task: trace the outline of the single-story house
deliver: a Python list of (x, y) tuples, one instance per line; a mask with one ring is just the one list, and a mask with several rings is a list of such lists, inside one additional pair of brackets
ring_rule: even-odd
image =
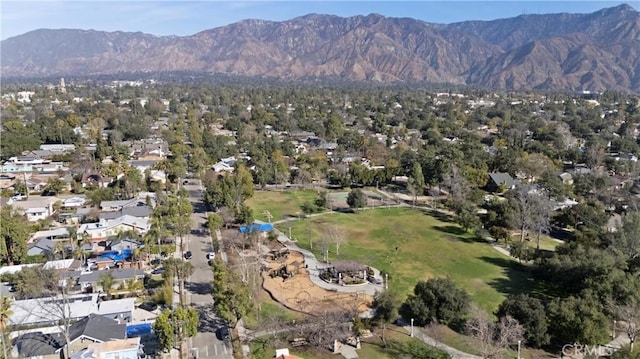
[(124, 268), (122, 269), (117, 269), (101, 270), (90, 272), (86, 272), (81, 274), (78, 280), (78, 283), (83, 290), (91, 289), (95, 292), (104, 292), (103, 288), (101, 288), (100, 284), (102, 277), (109, 274), (113, 276), (113, 282), (114, 288), (117, 287), (126, 281), (131, 279), (138, 280), (144, 280), (145, 273), (141, 270), (132, 268)]
[(136, 359), (142, 357), (143, 352), (140, 343), (140, 337), (133, 337), (133, 338), (113, 340), (97, 343), (90, 343), (87, 348), (77, 352), (71, 355), (71, 359)]
[(47, 218), (50, 214), (49, 210), (45, 207), (33, 207), (35, 208), (30, 208), (26, 209), (24, 213), (26, 214), (27, 220), (31, 222), (35, 222), (39, 220), (43, 220)]
[(31, 211), (31, 218), (38, 218), (44, 216), (43, 218), (51, 216), (54, 212), (53, 205), (60, 199), (53, 196), (30, 196), (29, 198), (19, 201), (8, 201), (7, 204), (11, 205), (21, 213), (26, 214), (26, 211), (30, 209), (35, 209), (35, 211)]
[(117, 211), (99, 212), (99, 220), (113, 220), (123, 215), (128, 215), (141, 218), (148, 219), (150, 218), (152, 212), (152, 208), (146, 205), (140, 205), (132, 207), (126, 207)]
[(114, 211), (120, 211), (126, 208), (141, 206), (146, 206), (146, 201), (136, 198), (131, 199), (127, 200), (105, 201), (100, 202), (100, 209), (105, 212)]
[(92, 241), (101, 241), (113, 236), (117, 236), (119, 232), (133, 231), (140, 235), (146, 234), (150, 228), (150, 223), (148, 219), (134, 217), (129, 215), (124, 215), (109, 221), (104, 220), (97, 223), (85, 223), (80, 226), (78, 232), (78, 239), (82, 239), (83, 235), (87, 235)]
[(144, 244), (134, 239), (126, 237), (128, 238), (115, 239), (107, 243), (107, 250), (117, 251), (121, 252), (126, 249), (134, 250), (140, 248), (144, 247)]
[(103, 176), (98, 173), (85, 173), (82, 177), (81, 181), (83, 188), (90, 186), (95, 186), (101, 188), (105, 188), (109, 186), (113, 180), (113, 178), (107, 176)]
[(72, 198), (68, 198), (62, 199), (62, 208), (76, 208), (84, 206), (86, 202), (86, 198), (80, 197), (70, 197)]
[(70, 235), (68, 227), (59, 227), (54, 229), (35, 232), (31, 237), (28, 242), (33, 243), (41, 239), (49, 239), (54, 241), (61, 240), (68, 240)]
[(52, 240), (48, 238), (41, 238), (29, 246), (28, 245), (27, 254), (29, 256), (43, 255), (46, 256), (53, 256), (55, 249), (56, 243)]
[(87, 349), (89, 345), (96, 343), (103, 343), (115, 340), (122, 340), (126, 338), (126, 324), (99, 314), (89, 314), (88, 316), (78, 321), (72, 325), (69, 331), (70, 338), (69, 349), (71, 355), (75, 354)]
[(517, 184), (517, 182), (510, 174), (506, 173), (489, 173), (489, 180), (487, 186), (488, 190), (492, 192), (497, 192), (503, 189), (509, 190), (514, 189)]
[(14, 358), (60, 359), (59, 350), (65, 346), (66, 341), (62, 333), (29, 332), (19, 336), (13, 340), (13, 345), (11, 355)]
[(561, 180), (563, 184), (568, 185), (572, 185), (573, 183), (573, 178), (570, 172), (563, 172), (558, 175)]
[(32, 264), (9, 265), (0, 267), (0, 276), (6, 274), (14, 274), (20, 272), (23, 268), (27, 267), (31, 267), (41, 265), (36, 263), (32, 263)]
[(43, 265), (43, 269), (47, 270), (51, 269), (52, 270), (66, 270), (77, 269), (81, 263), (77, 260), (73, 259), (64, 259), (62, 260), (56, 260), (48, 261)]
[(80, 320), (92, 314), (97, 314), (110, 318), (119, 317), (126, 323), (127, 318), (132, 318), (135, 298), (128, 298), (117, 300), (105, 301), (99, 302), (99, 294), (95, 293), (88, 294), (77, 294), (64, 296), (59, 296), (21, 300), (14, 300), (11, 307), (13, 312), (9, 317), (8, 324), (21, 326), (36, 325), (42, 326), (49, 325), (55, 325), (63, 316), (72, 320)]

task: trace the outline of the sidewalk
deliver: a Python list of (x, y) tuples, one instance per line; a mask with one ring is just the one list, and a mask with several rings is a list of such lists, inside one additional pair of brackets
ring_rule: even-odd
[[(465, 353), (454, 348), (448, 346), (428, 336), (421, 331), (419, 327), (413, 326), (414, 337), (419, 339), (425, 343), (431, 346), (444, 351), (448, 353), (451, 357), (451, 359), (483, 359), (479, 356)], [(411, 331), (411, 326), (404, 325), (403, 327), (410, 335)]]

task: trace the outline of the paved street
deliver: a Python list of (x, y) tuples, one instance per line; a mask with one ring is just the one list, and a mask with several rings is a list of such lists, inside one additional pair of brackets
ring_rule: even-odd
[(222, 322), (215, 315), (213, 311), (213, 300), (211, 294), (212, 273), (205, 253), (213, 251), (211, 239), (204, 227), (207, 215), (205, 206), (202, 200), (203, 196), (200, 180), (191, 179), (185, 187), (189, 192), (190, 198), (194, 211), (192, 218), (192, 232), (188, 237), (185, 251), (190, 250), (194, 256), (190, 260), (194, 268), (194, 272), (185, 285), (187, 292), (187, 302), (196, 307), (200, 314), (200, 324), (199, 333), (191, 340), (192, 357), (222, 359), (232, 358), (232, 352), (231, 345), (217, 339), (215, 335), (215, 330), (222, 326)]

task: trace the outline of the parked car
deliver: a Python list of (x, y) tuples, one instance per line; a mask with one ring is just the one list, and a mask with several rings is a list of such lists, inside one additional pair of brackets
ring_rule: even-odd
[(230, 335), (230, 331), (227, 325), (216, 330), (216, 337), (220, 340), (230, 340), (231, 336)]
[(152, 273), (153, 275), (157, 275), (162, 274), (166, 272), (166, 269), (162, 267), (158, 268), (157, 268), (152, 271)]
[(215, 252), (208, 252), (206, 255), (206, 259), (211, 260), (215, 259)]
[(150, 264), (155, 267), (156, 266), (160, 265), (162, 262), (162, 260), (158, 258), (156, 258), (152, 260), (151, 259)]
[(190, 260), (192, 257), (192, 252), (190, 251), (188, 251), (184, 253), (184, 258), (188, 260)]
[(145, 302), (139, 305), (140, 310), (141, 309), (152, 312), (158, 308), (158, 306), (156, 303), (152, 302)]

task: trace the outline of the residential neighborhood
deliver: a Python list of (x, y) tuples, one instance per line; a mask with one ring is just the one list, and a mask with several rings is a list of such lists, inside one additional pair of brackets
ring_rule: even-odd
[[(2, 170), (0, 174), (3, 244), (0, 248), (3, 315), (7, 356), (18, 358), (197, 358), (394, 357), (423, 350), (433, 358), (472, 358), (509, 356), (519, 349), (528, 358), (559, 358), (564, 344), (609, 345), (618, 353), (632, 352), (638, 320), (638, 218), (639, 97), (620, 93), (496, 93), (469, 89), (444, 93), (425, 89), (351, 88), (302, 88), (253, 89), (242, 84), (213, 87), (205, 83), (191, 86), (141, 80), (133, 83), (66, 81), (63, 93), (59, 84), (33, 84), (28, 103), (19, 102), (15, 86), (3, 88)], [(484, 338), (479, 328), (496, 331)], [(59, 131), (46, 130), (57, 122)]]

